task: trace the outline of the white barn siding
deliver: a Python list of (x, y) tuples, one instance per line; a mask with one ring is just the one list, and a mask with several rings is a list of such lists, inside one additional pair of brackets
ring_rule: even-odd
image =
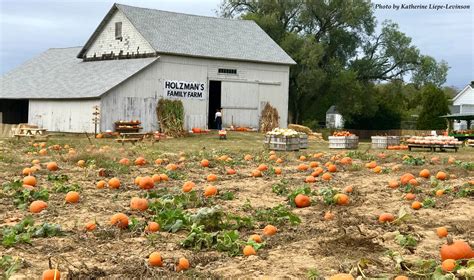
[[(258, 127), (260, 114), (266, 102), (277, 108), (280, 115), (280, 127), (287, 127), (289, 66), (246, 62), (227, 61), (166, 55), (161, 55), (159, 60), (109, 91), (102, 98), (101, 107), (102, 115), (101, 130), (114, 130), (114, 121), (125, 120), (140, 120), (144, 131), (153, 131), (159, 128), (156, 115), (156, 105), (159, 99), (164, 96), (164, 81), (170, 80), (204, 82), (206, 86), (205, 99), (182, 99), (185, 112), (185, 129), (189, 130), (194, 127), (207, 128), (209, 105), (209, 81), (214, 80), (222, 81), (221, 88), (221, 105), (223, 109), (223, 125), (247, 126)], [(238, 75), (218, 74), (218, 68), (237, 69)]]
[(79, 133), (82, 132), (94, 132), (94, 125), (92, 121), (93, 106), (100, 106), (100, 99), (82, 100), (38, 100), (30, 99), (29, 104), (28, 122), (47, 129), (50, 131), (73, 132)]
[[(85, 54), (85, 57), (89, 58), (95, 56), (100, 57), (104, 54), (109, 54), (112, 52), (117, 56), (122, 50), (124, 55), (128, 54), (137, 54), (137, 49), (140, 54), (149, 53), (154, 53), (154, 50), (121, 11), (116, 11), (112, 17), (107, 23), (103, 30), (95, 40)], [(115, 39), (115, 22), (122, 22), (122, 40)]]
[(158, 127), (156, 113), (156, 106), (162, 91), (159, 79), (161, 75), (161, 66), (159, 61), (153, 63), (125, 81), (112, 89), (102, 96), (101, 109), (102, 114), (101, 125), (101, 131), (114, 130), (114, 122), (122, 120), (140, 120), (142, 123), (143, 131), (155, 131)]
[[(287, 127), (288, 111), (289, 66), (272, 64), (237, 61), (229, 61), (213, 59), (185, 57), (168, 55), (161, 55), (158, 63), (163, 65), (163, 73), (162, 80), (174, 80), (206, 82), (206, 100), (185, 101), (186, 121), (186, 130), (195, 127), (207, 127), (209, 81), (213, 80), (222, 81), (221, 96), (221, 103), (223, 110), (223, 125), (228, 126), (232, 124), (239, 126), (249, 126), (258, 127), (259, 116), (266, 101), (270, 101), (271, 105), (277, 108), (280, 115), (280, 127)], [(237, 75), (225, 74), (218, 74), (218, 68), (237, 69)], [(158, 89), (163, 93), (163, 85)]]

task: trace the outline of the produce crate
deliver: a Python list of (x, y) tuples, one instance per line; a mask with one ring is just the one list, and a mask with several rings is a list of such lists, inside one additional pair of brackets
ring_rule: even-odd
[(357, 149), (358, 147), (359, 137), (357, 136), (330, 136), (328, 137), (329, 143), (329, 148), (332, 149)]
[(304, 133), (300, 133), (302, 134), (299, 134), (299, 148), (302, 149), (307, 149), (308, 147), (308, 135)]
[(277, 136), (275, 135), (266, 135), (265, 138), (265, 144), (267, 148), (271, 150), (286, 151), (296, 151), (300, 149), (300, 138), (298, 137)]
[(386, 149), (388, 145), (387, 136), (372, 136), (371, 139), (371, 148), (374, 149)]
[(401, 140), (400, 136), (387, 136), (387, 146), (395, 146), (400, 145)]

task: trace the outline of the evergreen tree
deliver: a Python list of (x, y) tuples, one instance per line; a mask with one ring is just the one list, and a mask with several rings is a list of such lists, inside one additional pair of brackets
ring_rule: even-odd
[(446, 119), (439, 117), (449, 113), (449, 102), (447, 97), (443, 91), (439, 88), (433, 85), (428, 85), (423, 88), (422, 93), (422, 108), (418, 120), (417, 125), (417, 129), (428, 130), (434, 129), (439, 130), (446, 129), (447, 126)]

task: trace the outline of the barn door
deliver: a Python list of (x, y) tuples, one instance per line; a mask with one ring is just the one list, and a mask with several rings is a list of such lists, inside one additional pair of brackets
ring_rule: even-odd
[(258, 120), (259, 99), (258, 84), (252, 83), (232, 82), (222, 81), (222, 97), (223, 119), (223, 125), (226, 126), (232, 125), (237, 126), (253, 127), (257, 128), (259, 119)]

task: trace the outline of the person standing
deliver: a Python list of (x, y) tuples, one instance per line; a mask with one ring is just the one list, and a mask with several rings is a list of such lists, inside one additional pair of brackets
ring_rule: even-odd
[(222, 130), (222, 116), (221, 109), (217, 109), (215, 115), (215, 120), (217, 127), (218, 130)]

